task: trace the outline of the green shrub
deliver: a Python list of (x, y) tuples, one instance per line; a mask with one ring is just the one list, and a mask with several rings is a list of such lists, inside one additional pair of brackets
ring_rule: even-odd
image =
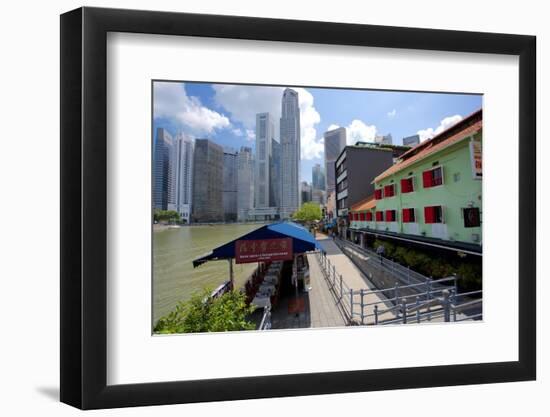
[(173, 311), (158, 320), (154, 328), (154, 332), (162, 334), (181, 333), (216, 332), (246, 330), (251, 330), (255, 329), (254, 323), (247, 321), (247, 316), (254, 310), (254, 306), (246, 306), (245, 294), (235, 291), (228, 292), (217, 298), (210, 298), (211, 290), (206, 288), (202, 292), (195, 294), (187, 301), (179, 303)]

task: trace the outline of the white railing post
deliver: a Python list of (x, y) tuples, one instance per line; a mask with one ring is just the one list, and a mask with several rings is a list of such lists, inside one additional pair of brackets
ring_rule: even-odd
[(431, 321), (431, 307), (430, 303), (432, 298), (431, 291), (431, 278), (428, 282), (427, 296), (427, 320), (430, 321)]
[(458, 302), (457, 299), (456, 292), (453, 291), (451, 294), (450, 299), (450, 307), (452, 310), (452, 317), (454, 322), (456, 322), (456, 314), (457, 316), (456, 310), (456, 306)]
[(354, 290), (352, 289), (350, 289), (350, 320), (353, 321), (354, 299)]
[[(399, 288), (397, 280), (394, 287), (394, 304), (396, 307), (399, 303), (398, 297), (399, 295)], [(396, 308), (396, 316), (399, 317), (399, 309)]]
[(343, 296), (343, 278), (341, 274), (340, 275), (340, 300)]
[(360, 291), (361, 309), (361, 323), (363, 326), (364, 322), (364, 289), (361, 289)]
[(443, 290), (443, 299), (444, 317), (444, 321), (446, 322), (450, 322), (450, 305), (449, 294), (449, 290)]

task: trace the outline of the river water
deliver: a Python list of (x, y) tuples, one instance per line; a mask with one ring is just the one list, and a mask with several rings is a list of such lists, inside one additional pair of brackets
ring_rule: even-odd
[[(187, 300), (194, 293), (207, 286), (213, 289), (229, 279), (229, 266), (227, 261), (216, 261), (208, 262), (194, 269), (192, 261), (216, 247), (262, 226), (261, 224), (228, 224), (222, 225), (187, 226), (176, 229), (166, 229), (153, 232), (153, 318), (154, 324), (161, 317), (171, 311), (179, 301)], [(242, 286), (257, 264), (234, 264), (235, 283), (237, 288)]]

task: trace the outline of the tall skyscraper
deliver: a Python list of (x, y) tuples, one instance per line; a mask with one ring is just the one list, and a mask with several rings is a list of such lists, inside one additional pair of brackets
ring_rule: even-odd
[(299, 106), (298, 93), (292, 89), (286, 88), (283, 93), (282, 102), (282, 113), (280, 121), (281, 166), (281, 205), (280, 214), (283, 219), (288, 218), (299, 208), (300, 202), (299, 180), (300, 172), (300, 111)]
[(303, 181), (302, 183), (301, 181), (301, 199), (302, 203), (311, 202), (312, 200), (312, 186), (307, 181)]
[(281, 192), (282, 194), (281, 185), (281, 146), (279, 142), (272, 138), (272, 152), (270, 166), (270, 206), (273, 207), (279, 208), (281, 204)]
[(325, 168), (325, 173), (326, 183), (325, 187), (327, 195), (334, 192), (336, 184), (335, 171), (335, 164), (336, 160), (346, 145), (346, 129), (343, 127), (331, 130), (324, 133), (324, 146)]
[(325, 176), (323, 171), (321, 165), (317, 163), (312, 168), (312, 186), (313, 190), (325, 190)]
[(251, 147), (241, 147), (237, 157), (237, 205), (238, 221), (246, 221), (249, 217), (249, 212), (254, 206), (254, 160)]
[(193, 164), (192, 218), (192, 222), (214, 222), (223, 221), (224, 217), (223, 202), (222, 194), (223, 188), (223, 161), (224, 155), (223, 148), (219, 145), (207, 139), (196, 139), (195, 144)]
[(181, 134), (176, 136), (173, 149), (174, 173), (174, 184), (175, 192), (174, 205), (169, 205), (169, 209), (177, 211), (185, 222), (189, 223), (191, 215), (192, 193), (193, 154), (194, 145), (192, 139), (188, 138)]
[(404, 147), (405, 146), (415, 146), (419, 144), (420, 142), (420, 138), (418, 134), (417, 135), (413, 135), (408, 137), (405, 137), (402, 139)]
[(224, 149), (223, 164), (223, 192), (222, 196), (224, 213), (224, 221), (229, 222), (237, 221), (237, 152), (232, 149)]
[(375, 143), (388, 145), (392, 145), (393, 143), (391, 132), (390, 134), (384, 135), (379, 135), (375, 136)]
[(270, 177), (272, 150), (272, 143), (274, 140), (274, 124), (270, 113), (260, 113), (256, 115), (256, 151), (255, 162), (256, 166), (255, 175), (255, 185), (254, 189), (255, 195), (255, 208), (265, 208), (270, 207)]
[(172, 206), (175, 202), (174, 171), (173, 137), (163, 128), (157, 128), (153, 159), (153, 205), (155, 209), (168, 210), (168, 205)]

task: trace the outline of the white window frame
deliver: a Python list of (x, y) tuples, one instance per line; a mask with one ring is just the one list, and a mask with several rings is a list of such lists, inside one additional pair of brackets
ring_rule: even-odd
[[(400, 192), (401, 194), (405, 194), (406, 195), (414, 193), (417, 191), (416, 188), (416, 182), (415, 178), (416, 176), (417, 175), (413, 174), (402, 178), (400, 179), (411, 179), (412, 181), (413, 190), (407, 193)], [(432, 186), (431, 188), (433, 188)]]
[(429, 169), (432, 171), (439, 168), (441, 169), (441, 179), (442, 181), (440, 185), (437, 185), (433, 186), (427, 188), (430, 189), (431, 189), (443, 186), (445, 185), (445, 178), (444, 180), (445, 173), (443, 165), (440, 164)]

